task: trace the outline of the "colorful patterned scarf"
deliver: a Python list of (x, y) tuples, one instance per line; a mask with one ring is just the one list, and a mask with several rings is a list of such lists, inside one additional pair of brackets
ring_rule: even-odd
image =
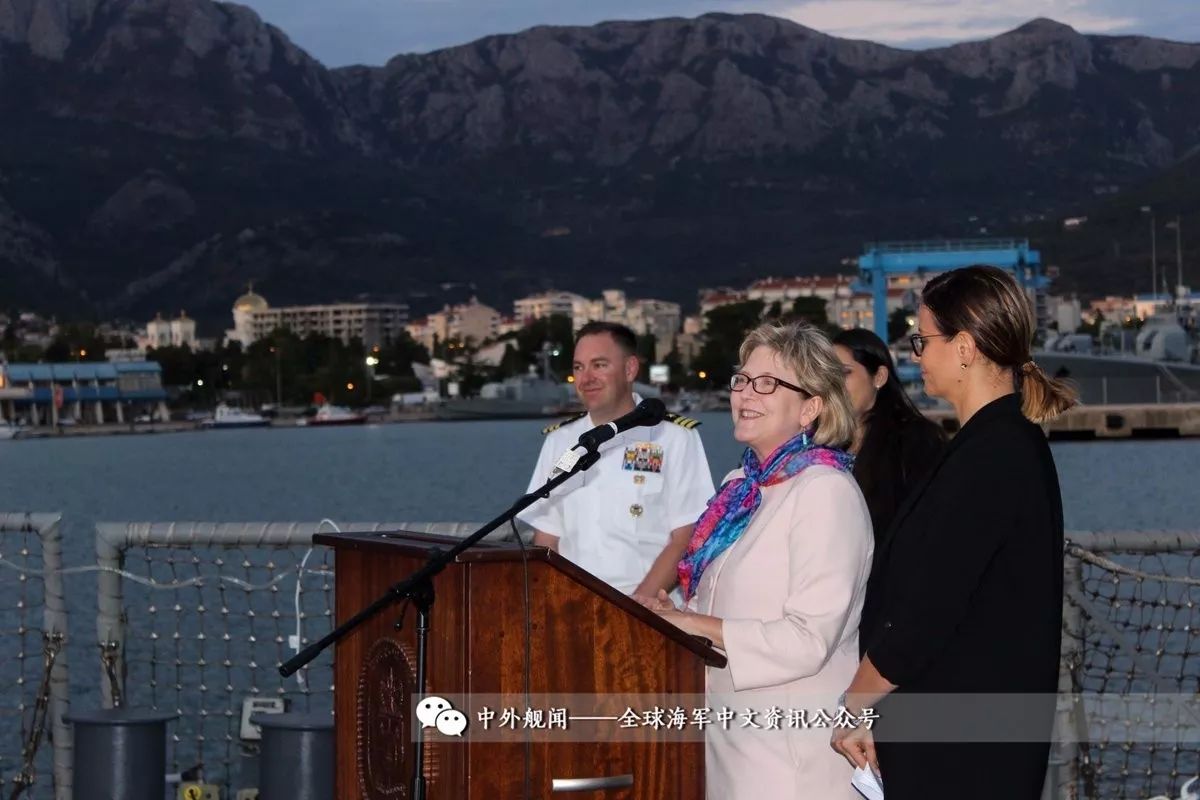
[(679, 579), (685, 598), (690, 600), (699, 585), (703, 573), (718, 556), (739, 539), (749, 525), (761, 502), (761, 487), (775, 485), (793, 477), (811, 465), (826, 465), (848, 473), (854, 464), (854, 456), (843, 450), (811, 444), (810, 431), (803, 431), (779, 447), (761, 464), (751, 448), (745, 450), (742, 460), (744, 477), (731, 479), (721, 487), (697, 522), (684, 556), (678, 566)]

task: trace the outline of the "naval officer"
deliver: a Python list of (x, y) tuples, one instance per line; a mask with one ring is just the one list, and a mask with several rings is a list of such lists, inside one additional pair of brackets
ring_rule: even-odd
[[(624, 593), (654, 597), (660, 589), (671, 591), (677, 580), (677, 566), (691, 536), (693, 525), (705, 509), (714, 489), (704, 449), (696, 427), (699, 423), (673, 414), (656, 426), (631, 428), (600, 445), (600, 460), (587, 471), (579, 473), (520, 514), (521, 519), (535, 529), (534, 545), (547, 546)], [(641, 399), (631, 390), (639, 369), (634, 332), (623, 325), (592, 321), (577, 333), (573, 361), (574, 385), (587, 413), (545, 430), (546, 436), (527, 491), (535, 491), (549, 478), (559, 457), (577, 443), (580, 434), (632, 411)]]

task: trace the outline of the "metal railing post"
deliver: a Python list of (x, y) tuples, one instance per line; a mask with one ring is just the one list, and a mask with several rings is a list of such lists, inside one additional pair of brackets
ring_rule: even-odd
[(60, 636), (62, 644), (57, 650), (49, 675), (48, 690), (48, 722), (52, 745), (52, 765), (55, 800), (70, 800), (73, 796), (72, 762), (73, 750), (73, 729), (63, 719), (70, 707), (69, 676), (66, 644), (69, 640), (68, 618), (63, 577), (61, 515), (45, 513), (0, 513), (0, 531), (34, 533), (39, 537), (42, 557), (43, 603), (42, 630), (44, 637)]
[(100, 684), (102, 705), (106, 709), (119, 705), (124, 694), (124, 657), (125, 635), (123, 599), (122, 569), (126, 545), (123, 526), (105, 525), (98, 525), (95, 541), (97, 564), (100, 569), (97, 579), (97, 595), (96, 640), (101, 656)]
[(69, 800), (73, 795), (72, 759), (73, 751), (73, 727), (63, 720), (70, 710), (67, 644), (70, 638), (63, 577), (61, 517), (55, 514), (45, 527), (40, 528), (44, 574), (43, 581), (44, 594), (43, 627), (45, 635), (61, 634), (64, 645), (57, 653), (50, 674), (49, 692), (50, 698), (50, 728), (53, 744), (53, 766), (56, 800)]

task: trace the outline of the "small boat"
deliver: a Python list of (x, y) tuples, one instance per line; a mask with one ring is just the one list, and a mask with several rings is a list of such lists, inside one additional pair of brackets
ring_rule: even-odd
[(296, 424), (303, 426), (331, 426), (364, 424), (368, 420), (366, 415), (352, 411), (347, 408), (326, 403), (320, 407), (312, 417), (305, 419), (300, 419)]
[(246, 411), (223, 404), (219, 404), (216, 408), (212, 418), (201, 421), (200, 425), (204, 428), (217, 429), (263, 427), (271, 425), (270, 420), (258, 414)]

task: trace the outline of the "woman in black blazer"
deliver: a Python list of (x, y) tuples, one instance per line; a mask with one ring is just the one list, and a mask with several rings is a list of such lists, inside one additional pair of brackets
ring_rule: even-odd
[[(866, 652), (846, 695), (845, 706), (854, 715), (869, 707), (880, 716), (873, 728), (839, 729), (832, 745), (858, 766), (871, 765), (880, 775), (887, 800), (982, 800), (1036, 800), (1040, 795), (1048, 757), (1058, 673), (1062, 607), (1063, 519), (1056, 470), (1042, 430), (1035, 424), (1056, 416), (1076, 401), (1069, 386), (1046, 376), (1030, 358), (1035, 319), (1026, 294), (1006, 272), (990, 267), (971, 267), (938, 275), (925, 286), (913, 348), (929, 393), (952, 404), (961, 428), (927, 478), (908, 497), (879, 545), (860, 626)], [(945, 695), (959, 696), (947, 705)]]

